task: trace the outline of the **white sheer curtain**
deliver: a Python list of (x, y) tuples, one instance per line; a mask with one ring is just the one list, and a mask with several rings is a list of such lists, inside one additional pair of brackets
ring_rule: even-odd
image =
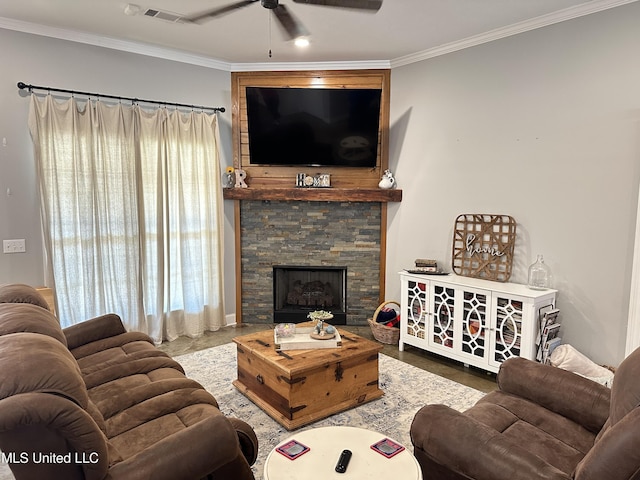
[(61, 102), (49, 95), (41, 99), (32, 94), (30, 108), (29, 125), (34, 144), (39, 174), (45, 242), (62, 324), (68, 326), (107, 312), (119, 313), (128, 329), (146, 332), (157, 342), (174, 339), (180, 335), (197, 336), (206, 330), (215, 330), (224, 324), (221, 239), (222, 235), (217, 116), (198, 112), (184, 114), (162, 108), (149, 112), (137, 106), (107, 105), (99, 101), (79, 104), (74, 98)]

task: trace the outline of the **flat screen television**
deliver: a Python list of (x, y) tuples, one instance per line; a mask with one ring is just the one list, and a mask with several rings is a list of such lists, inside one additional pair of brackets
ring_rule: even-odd
[(381, 93), (379, 89), (250, 87), (246, 87), (246, 96), (250, 165), (307, 166), (320, 166), (375, 167), (377, 162)]

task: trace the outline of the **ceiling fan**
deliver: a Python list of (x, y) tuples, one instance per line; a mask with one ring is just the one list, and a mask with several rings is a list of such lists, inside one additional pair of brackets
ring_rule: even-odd
[[(286, 6), (279, 3), (279, 0), (241, 0), (234, 3), (199, 13), (191, 16), (185, 17), (181, 20), (196, 23), (201, 23), (211, 19), (234, 11), (258, 2), (265, 8), (273, 11), (276, 18), (286, 34), (291, 39), (307, 36), (310, 34), (302, 23), (288, 10)], [(382, 4), (382, 0), (291, 0), (295, 3), (298, 3), (323, 6), (353, 9), (367, 11), (377, 12), (380, 8)]]

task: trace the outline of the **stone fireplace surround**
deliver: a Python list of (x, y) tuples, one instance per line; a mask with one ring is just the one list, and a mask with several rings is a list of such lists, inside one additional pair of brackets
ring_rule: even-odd
[(239, 204), (240, 288), (241, 316), (243, 323), (273, 323), (273, 265), (347, 266), (347, 325), (365, 325), (380, 303), (380, 287), (383, 283), (381, 261), (384, 234), (381, 230), (381, 224), (386, 222), (382, 202), (372, 202), (237, 200)]
[[(249, 188), (228, 188), (223, 190), (223, 198), (234, 201), (236, 302), (236, 319), (237, 323), (272, 322), (272, 266), (278, 264), (341, 265), (347, 267), (347, 324), (364, 324), (384, 299), (386, 252), (387, 202), (402, 202), (402, 190), (377, 188), (381, 177), (388, 167), (389, 147), (390, 69), (359, 69), (355, 70), (323, 70), (231, 72), (233, 166), (246, 171)], [(293, 181), (300, 170), (298, 166), (252, 165), (247, 126), (246, 87), (253, 86), (316, 88), (320, 83), (328, 88), (376, 88), (382, 91), (381, 101), (378, 157), (375, 169), (340, 166), (323, 168), (322, 172), (331, 175), (331, 188), (296, 188)]]

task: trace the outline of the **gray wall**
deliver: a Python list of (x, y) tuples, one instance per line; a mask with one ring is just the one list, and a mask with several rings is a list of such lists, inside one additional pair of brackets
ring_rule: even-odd
[(402, 204), (389, 204), (387, 297), (399, 298), (399, 285), (394, 273), (413, 264), (414, 258), (435, 258), (450, 268), (454, 219), (461, 213), (510, 214), (519, 222), (515, 256), (516, 268), (511, 281), (526, 283), (526, 269), (538, 253), (543, 254), (559, 290), (558, 305), (562, 312), (563, 338), (597, 362), (615, 364), (624, 356), (640, 167), (640, 3), (636, 3), (392, 70), (390, 164), (404, 193)]

